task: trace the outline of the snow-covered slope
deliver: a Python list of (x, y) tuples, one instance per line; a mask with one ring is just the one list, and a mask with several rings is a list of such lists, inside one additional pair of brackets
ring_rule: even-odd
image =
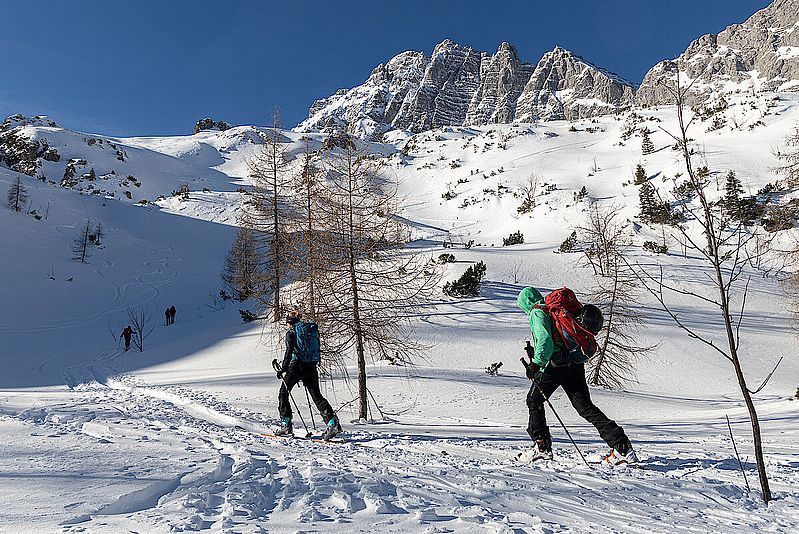
[[(18, 126), (28, 139), (43, 139), (67, 156), (101, 162), (110, 141), (124, 150), (150, 196), (166, 194), (191, 172), (205, 179), (183, 202), (171, 197), (148, 205), (39, 180), (0, 165), (0, 194), (19, 177), (29, 190), (32, 208), (51, 206), (45, 219), (0, 208), (0, 361), (0, 457), (6, 482), (0, 489), (0, 531), (19, 532), (459, 532), (792, 532), (799, 528), (798, 400), (790, 400), (796, 389), (799, 364), (788, 356), (757, 398), (775, 500), (767, 507), (744, 487), (725, 424), (729, 415), (751, 484), (756, 484), (746, 412), (727, 361), (680, 332), (650, 297), (642, 295), (639, 307), (646, 319), (640, 342), (658, 344), (657, 350), (637, 365), (637, 380), (622, 391), (591, 390), (597, 404), (628, 431), (646, 465), (641, 469), (587, 469), (551, 416), (557, 461), (534, 468), (513, 463), (513, 455), (528, 448), (526, 395), (529, 385), (516, 361), (530, 329), (514, 298), (525, 284), (547, 289), (568, 285), (584, 296), (591, 283), (590, 270), (578, 265), (579, 255), (552, 253), (583, 217), (589, 200), (616, 207), (621, 220), (628, 219), (634, 260), (654, 269), (661, 264), (679, 280), (704, 280), (705, 268), (697, 258), (684, 258), (673, 240), (668, 255), (654, 256), (640, 248), (644, 240), (661, 238), (660, 229), (638, 223), (638, 188), (630, 184), (636, 164), (645, 166), (652, 184), (665, 192), (682, 168), (666, 131), (674, 128), (674, 109), (664, 107), (570, 122), (444, 127), (412, 135), (388, 135), (395, 142), (379, 146), (408, 203), (404, 213), (422, 239), (416, 244), (432, 256), (445, 252), (440, 243), (475, 243), (469, 250), (457, 245), (444, 278), (453, 279), (474, 261), (484, 260), (489, 269), (481, 297), (460, 300), (443, 297), (416, 322), (416, 333), (430, 348), (414, 369), (378, 363), (369, 366), (369, 386), (385, 416), (372, 405), (374, 422), (359, 425), (351, 408), (354, 394), (341, 375), (325, 382), (324, 391), (343, 420), (349, 443), (281, 442), (258, 435), (277, 420), (277, 383), (269, 363), (280, 351), (280, 327), (241, 324), (238, 307), (214, 299), (240, 196), (234, 189), (247, 186), (246, 160), (258, 146), (258, 130), (250, 126), (177, 137), (112, 139), (78, 133), (44, 122)], [(776, 179), (774, 152), (799, 119), (799, 98), (791, 93), (731, 96), (720, 123), (697, 120), (691, 133), (719, 180), (732, 169), (752, 193)], [(744, 368), (755, 384), (765, 377), (779, 356), (795, 353), (794, 327), (777, 278), (753, 277), (743, 334)], [(129, 309), (151, 312), (155, 326), (143, 352), (121, 352), (118, 339)], [(559, 391), (551, 399), (583, 451), (595, 459), (605, 446)], [(106, 235), (84, 265), (71, 260), (71, 241), (86, 221), (103, 224)], [(676, 297), (673, 304), (710, 336), (721, 335), (712, 308)], [(539, 181), (534, 210), (519, 215), (520, 190), (533, 174)], [(642, 156), (639, 133), (646, 127), (652, 132), (655, 153)], [(171, 304), (179, 309), (176, 324), (162, 327), (162, 311)], [(502, 238), (518, 230), (524, 234), (525, 244), (502, 248)], [(485, 366), (503, 361), (499, 376), (488, 376)], [(285, 132), (287, 142), (299, 149), (300, 133)], [(103, 139), (104, 149), (84, 142), (84, 137)], [(294, 394), (310, 425), (301, 390)], [(588, 197), (575, 199), (584, 185)]]

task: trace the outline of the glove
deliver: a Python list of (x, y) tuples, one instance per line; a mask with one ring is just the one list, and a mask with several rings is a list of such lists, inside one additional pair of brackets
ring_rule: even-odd
[(282, 369), (275, 372), (278, 379), (282, 380), (286, 372), (286, 371)]
[(531, 361), (529, 365), (526, 368), (526, 375), (528, 379), (532, 380), (536, 380), (537, 375), (540, 371), (540, 366), (536, 363)]

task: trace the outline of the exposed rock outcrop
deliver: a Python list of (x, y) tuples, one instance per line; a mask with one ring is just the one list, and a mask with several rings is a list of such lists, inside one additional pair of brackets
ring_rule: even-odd
[(636, 96), (637, 103), (644, 105), (671, 103), (673, 99), (667, 87), (671, 87), (679, 64), (682, 82), (691, 86), (689, 102), (706, 99), (715, 93), (728, 91), (765, 90), (774, 91), (799, 90), (799, 0), (775, 0), (772, 4), (754, 14), (742, 24), (733, 24), (718, 34), (707, 34), (693, 41), (677, 59), (660, 62), (647, 73)]
[(223, 131), (230, 129), (230, 125), (224, 121), (215, 121), (209, 117), (204, 118), (196, 122), (193, 133), (196, 134), (202, 131), (210, 130), (214, 130)]
[[(535, 115), (545, 118), (576, 118), (608, 113), (632, 102), (633, 86), (627, 82), (560, 48), (548, 53), (537, 66), (521, 61), (515, 48), (507, 43), (502, 43), (493, 55), (446, 40), (437, 45), (429, 59), (421, 52), (403, 52), (384, 65), (377, 66), (365, 83), (352, 89), (341, 89), (331, 96), (314, 102), (309, 111), (309, 116), (295, 130), (329, 132), (351, 125), (359, 135), (375, 140), (388, 130), (397, 129), (418, 132), (441, 126), (462, 126), (512, 122), (531, 119)], [(519, 117), (520, 104), (524, 105), (524, 116)]]
[(611, 113), (633, 104), (634, 94), (634, 86), (620, 77), (596, 66), (569, 51), (559, 47), (556, 47), (542, 57), (525, 87), (517, 103), (516, 122), (530, 122), (561, 119), (573, 120), (581, 118)]

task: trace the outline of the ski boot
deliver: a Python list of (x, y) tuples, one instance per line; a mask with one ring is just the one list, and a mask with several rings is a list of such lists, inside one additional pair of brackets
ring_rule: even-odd
[(551, 438), (546, 438), (535, 440), (533, 448), (530, 450), (517, 454), (515, 458), (518, 462), (527, 464), (542, 460), (552, 460), (553, 458)]
[(607, 465), (614, 466), (628, 464), (637, 464), (639, 460), (629, 441), (618, 448), (611, 449), (609, 453), (602, 458), (602, 464)]
[(291, 418), (285, 417), (281, 419), (281, 426), (277, 430), (273, 431), (276, 436), (284, 436), (286, 437), (293, 436), (293, 429), (292, 422)]
[(323, 441), (328, 441), (336, 435), (342, 432), (342, 429), (336, 415), (327, 423), (327, 427), (322, 437)]

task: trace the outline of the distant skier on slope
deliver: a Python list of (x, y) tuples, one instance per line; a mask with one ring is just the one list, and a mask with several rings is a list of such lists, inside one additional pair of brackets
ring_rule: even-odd
[(119, 338), (124, 338), (125, 342), (125, 351), (128, 351), (130, 347), (131, 339), (133, 331), (130, 325), (124, 328)]
[(170, 323), (170, 317), (171, 313), (170, 308), (166, 308), (165, 313), (165, 325), (169, 325)]
[(518, 460), (529, 462), (544, 459), (552, 459), (552, 440), (546, 421), (544, 403), (557, 388), (562, 386), (573, 406), (581, 416), (595, 426), (603, 440), (611, 447), (611, 451), (603, 457), (603, 463), (614, 465), (638, 461), (629, 439), (622, 428), (609, 418), (592, 402), (585, 377), (584, 363), (593, 353), (587, 354), (567, 333), (563, 335), (551, 313), (562, 313), (559, 307), (560, 299), (571, 300), (579, 311), (574, 315), (579, 329), (590, 331), (592, 343), (593, 336), (601, 330), (603, 322), (601, 311), (593, 305), (580, 306), (572, 292), (565, 288), (552, 293), (553, 299), (547, 298), (548, 306), (541, 294), (535, 288), (529, 287), (522, 290), (517, 298), (517, 304), (528, 316), (533, 340), (532, 347), (527, 348), (531, 362), (528, 368), (528, 378), (533, 381), (527, 397), (529, 413), (528, 433), (534, 442), (534, 448), (519, 455)]
[(176, 313), (176, 309), (174, 305), (169, 308), (169, 324), (174, 324), (175, 320)]
[(338, 418), (328, 401), (321, 394), (317, 367), (320, 360), (318, 329), (316, 323), (301, 321), (301, 314), (297, 311), (293, 311), (288, 314), (286, 321), (289, 327), (285, 337), (286, 351), (277, 376), (282, 382), (279, 393), (279, 413), (281, 417), (281, 426), (274, 434), (284, 436), (293, 434), (292, 419), (292, 412), (289, 396), (290, 390), (301, 380), (327, 424), (323, 439), (328, 440), (342, 431)]

